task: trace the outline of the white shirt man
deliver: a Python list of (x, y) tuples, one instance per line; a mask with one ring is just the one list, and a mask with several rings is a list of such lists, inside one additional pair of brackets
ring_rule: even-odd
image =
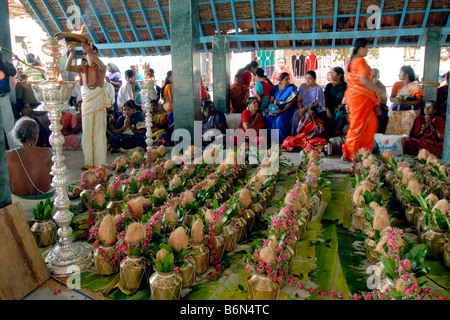
[(134, 74), (132, 70), (127, 70), (125, 73), (125, 77), (126, 81), (122, 83), (122, 85), (120, 88), (118, 92), (117, 99), (117, 105), (120, 111), (121, 109), (122, 111), (123, 104), (129, 100), (132, 100), (136, 102), (135, 99), (135, 85)]
[(114, 86), (110, 83), (106, 81), (105, 81), (104, 85), (104, 89), (107, 95), (108, 99), (108, 100), (110, 103), (110, 105), (113, 105), (115, 102), (115, 91)]

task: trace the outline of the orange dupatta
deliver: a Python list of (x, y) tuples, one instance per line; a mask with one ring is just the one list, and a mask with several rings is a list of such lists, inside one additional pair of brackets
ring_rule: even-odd
[(366, 76), (371, 77), (371, 69), (362, 57), (357, 57), (350, 64), (346, 75), (347, 81), (347, 89), (344, 96), (349, 109), (349, 120), (350, 124), (345, 143), (342, 148), (343, 154), (347, 159), (352, 160), (354, 156), (360, 148), (365, 148), (369, 150), (373, 149), (374, 134), (378, 131), (378, 120), (376, 115), (375, 108), (379, 103), (376, 94), (361, 83), (360, 78)]

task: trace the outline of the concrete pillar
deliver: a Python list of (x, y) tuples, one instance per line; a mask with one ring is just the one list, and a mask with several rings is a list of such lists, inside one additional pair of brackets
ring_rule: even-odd
[[(0, 208), (6, 207), (12, 203), (8, 169), (6, 157), (6, 143), (2, 118), (0, 112)], [(0, 1), (0, 31), (0, 46), (11, 50), (10, 26), (9, 23), (9, 14), (8, 1)], [(14, 82), (12, 78), (10, 78), (10, 85), (11, 91), (10, 95), (11, 99), (11, 103), (15, 105), (15, 99)], [(5, 51), (1, 51), (6, 60), (12, 62), (10, 53)]]
[(194, 140), (194, 120), (201, 120), (201, 72), (199, 38), (199, 21), (198, 0), (170, 0), (170, 29), (171, 43), (173, 90), (174, 122), (174, 130), (184, 128), (189, 131), (191, 135), (192, 143)]
[[(424, 71), (424, 82), (437, 82), (439, 75), (440, 52), (441, 42), (441, 27), (437, 28), (427, 28), (426, 33), (425, 48)], [(437, 87), (424, 86), (423, 90), (425, 97), (425, 101), (432, 100), (436, 101), (437, 97)]]
[(447, 113), (445, 125), (444, 145), (443, 148), (443, 162), (447, 164), (450, 164), (450, 98), (447, 98)]
[(230, 97), (229, 93), (230, 85), (230, 63), (231, 53), (229, 49), (229, 42), (226, 36), (214, 36), (212, 41), (213, 81), (213, 97), (215, 109), (216, 109), (224, 113), (230, 113), (229, 107)]

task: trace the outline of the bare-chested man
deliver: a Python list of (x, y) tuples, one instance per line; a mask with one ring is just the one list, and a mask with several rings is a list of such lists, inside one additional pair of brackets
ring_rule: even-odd
[(51, 189), (52, 175), (50, 174), (53, 163), (52, 158), (53, 154), (51, 148), (39, 147), (35, 145), (39, 137), (39, 126), (32, 118), (24, 117), (17, 121), (11, 132), (11, 136), (20, 147), (7, 151), (7, 160), (11, 191), (16, 195), (22, 196), (41, 195), (46, 195), (51, 196)]
[(73, 46), (69, 47), (70, 54), (66, 63), (66, 71), (76, 72), (81, 75), (83, 84), (81, 88), (82, 100), (82, 129), (83, 133), (82, 140), (82, 145), (84, 156), (84, 166), (82, 170), (94, 168), (106, 163), (107, 144), (106, 137), (106, 110), (109, 106), (108, 100), (103, 86), (106, 73), (106, 65), (98, 58), (98, 50), (92, 43), (90, 45), (83, 43), (84, 56), (88, 62), (86, 65), (72, 66), (72, 62), (75, 50)]

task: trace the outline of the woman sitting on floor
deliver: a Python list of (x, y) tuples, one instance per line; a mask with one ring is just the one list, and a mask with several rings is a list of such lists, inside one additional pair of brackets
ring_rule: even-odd
[(297, 130), (299, 126), (299, 122), (303, 120), (309, 108), (313, 106), (317, 108), (317, 116), (323, 120), (327, 119), (327, 114), (325, 106), (325, 100), (323, 90), (316, 82), (317, 75), (314, 71), (306, 72), (305, 80), (306, 82), (300, 85), (297, 95), (297, 111), (293, 115), (291, 123), (290, 136), (294, 136), (297, 134)]
[(166, 134), (167, 134), (168, 124), (168, 119), (169, 115), (164, 111), (159, 109), (159, 104), (157, 100), (152, 100), (150, 104), (151, 104), (152, 110), (152, 140), (157, 141), (160, 136)]
[(54, 192), (51, 187), (52, 175), (50, 174), (53, 163), (52, 158), (53, 154), (51, 149), (36, 146), (39, 135), (39, 125), (32, 119), (24, 117), (16, 122), (13, 129), (10, 134), (13, 138), (20, 146), (19, 148), (10, 150), (6, 152), (11, 191), (15, 195), (32, 199), (44, 199), (52, 196)]
[[(249, 97), (247, 100), (247, 109), (242, 112), (241, 119), (241, 123), (237, 132), (237, 134), (231, 136), (229, 141), (235, 145), (239, 144), (238, 143), (239, 136), (244, 136), (246, 141), (251, 140), (253, 146), (255, 146), (264, 138), (259, 136), (259, 130), (265, 128), (265, 122), (264, 117), (261, 112), (259, 108), (259, 103), (257, 97)], [(249, 133), (245, 135), (246, 131), (253, 129), (255, 131)], [(244, 139), (241, 139), (241, 142), (244, 142)]]
[(321, 137), (324, 130), (322, 118), (321, 120), (318, 116), (317, 107), (313, 106), (309, 108), (305, 118), (300, 120), (297, 130), (297, 136), (290, 136), (285, 139), (282, 145), (283, 150), (292, 151), (297, 148), (304, 148), (306, 152), (310, 151), (314, 149), (320, 149), (320, 147), (325, 145), (329, 142), (325, 139)]
[(109, 140), (111, 148), (111, 153), (121, 152), (121, 149), (130, 150), (139, 147), (144, 149), (147, 147), (146, 142), (146, 133), (145, 118), (142, 112), (136, 110), (136, 105), (133, 100), (129, 100), (124, 105), (122, 110), (124, 114), (117, 119), (116, 125)]
[(431, 153), (437, 155), (441, 155), (443, 152), (445, 128), (445, 121), (442, 117), (437, 115), (436, 110), (436, 103), (433, 101), (428, 101), (425, 106), (424, 113), (425, 111), (425, 116), (418, 116), (415, 121), (411, 134), (409, 138), (403, 138), (402, 141), (404, 153), (413, 155), (417, 155), (420, 149), (426, 149)]
[(226, 137), (226, 131), (228, 128), (225, 115), (219, 110), (215, 110), (213, 101), (209, 100), (205, 100), (202, 105), (202, 141), (203, 147), (205, 147), (212, 142), (219, 144), (225, 145)]

